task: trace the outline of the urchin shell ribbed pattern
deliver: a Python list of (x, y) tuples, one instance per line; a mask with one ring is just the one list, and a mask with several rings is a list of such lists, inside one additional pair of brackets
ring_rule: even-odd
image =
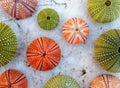
[(28, 84), (27, 78), (26, 78), (24, 74), (19, 71), (12, 69), (10, 69), (6, 71), (0, 75), (0, 88), (27, 88)]
[(17, 19), (22, 19), (26, 18), (30, 16), (34, 13), (38, 2), (36, 1), (38, 0), (2, 0), (1, 2), (0, 0), (1, 7), (2, 5), (3, 10), (11, 16)]
[(49, 80), (48, 81), (45, 85), (44, 88), (80, 88), (79, 84), (72, 78), (68, 76), (64, 75), (58, 75), (56, 76), (55, 76)]
[(110, 22), (117, 19), (119, 17), (120, 13), (120, 0), (88, 0), (88, 5), (87, 3), (88, 7), (88, 11), (92, 18), (97, 21), (102, 23), (109, 22)]
[(29, 63), (33, 68), (38, 69), (36, 70), (46, 71), (50, 70), (57, 66), (61, 58), (61, 51), (59, 45), (53, 40), (47, 37), (41, 37), (36, 39), (28, 46), (27, 53), (27, 58)]
[(99, 38), (96, 40), (94, 48), (95, 58), (98, 63), (99, 63), (102, 68), (108, 71), (113, 72), (120, 72), (120, 30), (116, 29), (112, 29), (108, 31), (103, 33), (104, 34), (101, 34)]
[(93, 80), (90, 84), (90, 88), (120, 88), (120, 80), (118, 79), (114, 76), (108, 74), (104, 74), (99, 76), (98, 76), (94, 79)]
[(85, 42), (87, 39), (89, 35), (89, 28), (87, 23), (83, 20), (79, 18), (72, 18), (67, 21), (65, 23), (62, 29), (63, 36), (66, 41), (71, 44), (80, 44), (85, 43)]
[(14, 57), (17, 51), (18, 45), (17, 44), (17, 40), (16, 36), (14, 32), (9, 26), (4, 23), (0, 23), (0, 67), (5, 65), (11, 61)]
[(47, 9), (43, 9), (38, 15), (37, 19), (39, 26), (43, 29), (48, 30), (52, 30), (56, 28), (58, 26), (59, 22), (59, 16), (57, 12), (53, 9), (49, 8), (45, 8)]

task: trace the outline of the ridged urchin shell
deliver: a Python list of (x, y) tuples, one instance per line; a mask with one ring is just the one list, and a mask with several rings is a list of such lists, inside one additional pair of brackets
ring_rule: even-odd
[(17, 40), (16, 36), (14, 32), (9, 26), (4, 23), (0, 23), (0, 67), (5, 65), (11, 61), (14, 57), (16, 54), (18, 47)]
[(59, 22), (59, 15), (54, 9), (48, 8), (43, 9), (39, 14), (38, 13), (37, 20), (39, 25), (42, 29), (49, 30), (53, 30), (54, 29), (58, 26)]
[(89, 30), (88, 25), (85, 21), (79, 18), (71, 18), (73, 19), (68, 19), (70, 20), (66, 21), (62, 29), (63, 36), (65, 40), (69, 43), (74, 44), (80, 44), (85, 43), (85, 42), (87, 39), (89, 34)]
[(118, 79), (114, 76), (108, 74), (104, 74), (99, 76), (98, 76), (94, 79), (93, 80), (90, 84), (90, 88), (120, 88), (120, 80)]
[(87, 3), (88, 9), (88, 11), (91, 16), (95, 21), (103, 23), (108, 22), (110, 22), (117, 19), (119, 17), (120, 13), (120, 0), (88, 0), (88, 5)]
[(47, 37), (41, 37), (36, 39), (28, 46), (27, 53), (27, 59), (30, 65), (34, 68), (38, 70), (45, 71), (51, 70), (52, 69), (57, 66), (61, 58), (61, 51), (59, 45), (53, 40)]
[(44, 86), (44, 88), (80, 88), (79, 84), (72, 78), (68, 76), (64, 75), (58, 75), (53, 77), (49, 80), (48, 81)]
[(13, 17), (17, 19), (22, 19), (26, 18), (30, 16), (34, 13), (38, 2), (36, 1), (38, 0), (1, 0), (0, 2), (1, 6), (6, 13)]
[(95, 58), (98, 63), (99, 63), (102, 68), (108, 71), (113, 72), (120, 72), (120, 30), (116, 29), (112, 29), (108, 31), (107, 31), (100, 35), (100, 37), (96, 40), (94, 48)]
[(6, 71), (0, 75), (0, 88), (27, 88), (28, 84), (28, 82), (24, 74), (19, 71), (12, 69), (10, 69)]

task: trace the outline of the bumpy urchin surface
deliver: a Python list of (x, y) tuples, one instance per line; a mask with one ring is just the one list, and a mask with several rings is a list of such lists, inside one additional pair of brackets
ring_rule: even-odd
[(68, 43), (73, 44), (80, 44), (85, 43), (88, 38), (89, 34), (89, 28), (87, 23), (83, 20), (79, 18), (72, 18), (67, 21), (65, 23), (62, 29), (62, 33), (64, 38)]
[(92, 18), (98, 22), (105, 23), (106, 22), (110, 22), (117, 19), (119, 17), (120, 13), (120, 0), (88, 0), (88, 5), (87, 3), (88, 7), (88, 11)]
[(37, 6), (38, 1), (36, 0), (4, 0), (0, 1), (1, 6), (5, 12), (9, 14), (11, 16), (17, 19), (22, 19), (26, 18), (30, 16), (34, 13)]
[(98, 76), (94, 79), (93, 80), (90, 84), (90, 88), (120, 88), (120, 80), (118, 79), (114, 76), (107, 74), (103, 74), (99, 76)]
[(11, 61), (13, 59), (16, 54), (18, 47), (17, 39), (15, 34), (13, 30), (7, 25), (4, 23), (0, 23), (0, 67), (5, 65)]
[(51, 70), (52, 69), (57, 66), (61, 58), (61, 50), (58, 44), (53, 40), (47, 37), (41, 37), (36, 39), (28, 46), (27, 53), (27, 58), (30, 65), (34, 68), (38, 70), (45, 71)]
[(72, 78), (68, 76), (64, 75), (58, 75), (56, 76), (55, 76), (49, 80), (48, 81), (44, 86), (44, 88), (80, 88), (79, 84)]
[(108, 31), (107, 31), (100, 35), (100, 37), (96, 40), (94, 48), (95, 58), (98, 63), (99, 63), (102, 68), (108, 71), (113, 72), (120, 72), (120, 30), (116, 29), (112, 29)]
[(45, 8), (47, 9), (43, 9), (38, 15), (37, 19), (39, 26), (43, 29), (48, 30), (52, 30), (56, 28), (58, 26), (59, 22), (59, 16), (57, 12), (53, 9), (49, 8)]
[(0, 75), (0, 88), (28, 88), (28, 83), (27, 79), (24, 74), (19, 71), (12, 69), (8, 69), (10, 70), (7, 70)]

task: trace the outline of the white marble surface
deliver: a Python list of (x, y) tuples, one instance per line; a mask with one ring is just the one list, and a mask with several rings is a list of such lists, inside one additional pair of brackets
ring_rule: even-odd
[[(15, 32), (18, 38), (19, 42), (19, 48), (16, 56), (10, 63), (5, 66), (0, 68), (0, 73), (1, 73), (8, 69), (15, 69), (19, 70), (25, 74), (28, 80), (28, 88), (43, 88), (44, 84), (52, 77), (58, 74), (63, 74), (68, 75), (74, 78), (80, 84), (81, 88), (89, 88), (89, 84), (92, 79), (98, 75), (108, 73), (108, 74), (112, 74), (119, 78), (120, 80), (120, 73), (111, 73), (107, 72), (100, 68), (98, 64), (95, 63), (93, 49), (94, 43), (97, 37), (102, 33), (107, 30), (114, 28), (119, 28), (120, 30), (120, 18), (113, 22), (104, 24), (98, 23), (92, 20), (88, 13), (87, 8), (87, 0), (54, 0), (59, 3), (63, 3), (63, 5), (57, 4), (56, 4), (50, 0), (39, 0), (39, 4), (36, 11), (33, 15), (33, 16), (26, 19), (17, 21), (9, 16), (0, 8), (0, 21), (2, 21), (8, 24)], [(51, 38), (55, 40), (59, 45), (62, 51), (62, 57), (60, 62), (58, 66), (54, 69), (46, 72), (38, 71), (29, 66), (28, 65), (26, 58), (26, 51), (27, 47), (31, 41), (42, 36), (46, 36)], [(65, 21), (73, 17), (78, 17), (83, 19), (89, 24), (90, 34), (88, 39), (85, 44), (79, 45), (72, 45), (67, 43), (62, 36), (62, 34), (61, 30), (63, 25)], [(47, 31), (43, 30), (38, 26), (36, 18), (37, 14), (43, 9), (49, 7), (54, 9), (59, 13), (60, 17), (60, 21), (59, 25), (56, 29), (51, 31)]]

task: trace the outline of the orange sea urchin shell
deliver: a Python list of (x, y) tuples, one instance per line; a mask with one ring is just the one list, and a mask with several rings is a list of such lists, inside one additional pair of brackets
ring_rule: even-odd
[(86, 22), (79, 18), (73, 18), (69, 20), (64, 24), (64, 25), (62, 29), (63, 35), (65, 39), (68, 43), (75, 44), (80, 44), (85, 43), (86, 39), (87, 40), (89, 33), (89, 31), (88, 26)]
[(53, 69), (59, 62), (61, 58), (61, 51), (57, 43), (53, 40), (49, 38), (45, 37), (40, 37), (42, 38), (38, 38), (32, 42), (29, 46), (27, 50), (27, 58), (30, 65), (34, 68), (38, 70), (45, 71), (47, 71)]
[(120, 88), (120, 80), (113, 76), (108, 74), (104, 74), (104, 75), (97, 76), (90, 84), (90, 88)]
[(36, 1), (38, 0), (1, 0), (0, 2), (1, 6), (5, 12), (9, 14), (11, 16), (17, 19), (23, 19), (28, 17), (32, 15), (34, 12), (36, 8), (38, 2)]
[(10, 69), (6, 71), (0, 75), (0, 88), (27, 88), (28, 84), (27, 80), (23, 73), (20, 72), (16, 70)]

